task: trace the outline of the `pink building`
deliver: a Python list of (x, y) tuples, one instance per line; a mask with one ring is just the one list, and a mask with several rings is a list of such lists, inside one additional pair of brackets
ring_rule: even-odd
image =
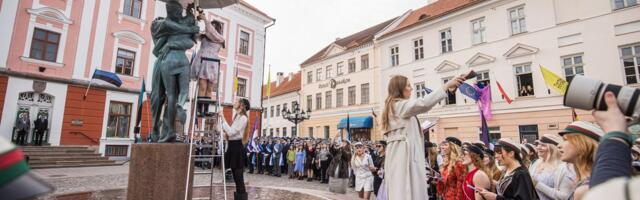
[[(133, 129), (138, 106), (138, 95), (142, 80), (146, 81), (147, 91), (151, 90), (151, 73), (155, 57), (150, 53), (153, 45), (149, 29), (152, 19), (164, 15), (164, 2), (150, 0), (0, 0), (0, 34), (0, 137), (10, 138), (14, 135), (17, 116), (26, 112), (34, 128), (33, 121), (41, 116), (48, 118), (48, 129), (45, 139), (50, 145), (92, 145), (100, 147), (100, 152), (109, 156), (127, 156), (134, 139)], [(226, 22), (224, 35), (229, 42), (224, 50), (223, 81), (231, 82), (235, 67), (239, 69), (239, 76), (244, 78), (244, 93), (236, 95), (250, 98), (253, 105), (259, 105), (260, 98), (259, 89), (262, 81), (265, 34), (267, 25), (275, 20), (243, 1), (226, 8), (209, 11), (210, 15)], [(85, 93), (95, 68), (116, 73), (124, 83), (118, 88), (94, 80), (86, 98)], [(142, 133), (147, 133), (149, 128), (147, 101), (143, 110)], [(231, 94), (225, 94), (225, 103), (230, 104), (232, 99)], [(30, 131), (27, 141), (31, 142), (34, 131)], [(239, 43), (249, 47), (240, 50)], [(231, 91), (231, 84), (226, 84), (227, 91)]]

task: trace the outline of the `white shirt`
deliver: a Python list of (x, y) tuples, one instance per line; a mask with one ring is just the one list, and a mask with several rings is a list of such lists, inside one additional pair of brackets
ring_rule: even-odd
[(237, 115), (231, 125), (230, 127), (227, 122), (223, 119), (222, 127), (227, 136), (229, 141), (234, 140), (242, 140), (243, 134), (245, 131), (247, 124), (247, 117), (243, 115)]
[(356, 154), (351, 162), (351, 166), (353, 170), (355, 175), (360, 178), (365, 178), (373, 175), (369, 168), (370, 166), (374, 166), (373, 163), (372, 159), (369, 154), (363, 153), (362, 157), (358, 157)]

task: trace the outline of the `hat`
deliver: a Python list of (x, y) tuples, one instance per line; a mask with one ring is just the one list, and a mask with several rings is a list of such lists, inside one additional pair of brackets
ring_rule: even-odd
[(544, 134), (540, 140), (541, 143), (551, 144), (556, 146), (560, 144), (563, 140), (562, 137), (559, 136), (554, 134)]
[(478, 155), (480, 155), (478, 156), (482, 159), (484, 158), (484, 154), (482, 149), (474, 145), (469, 145), (465, 147), (464, 150), (468, 150), (466, 151), (474, 153)]
[(593, 139), (597, 141), (599, 141), (601, 136), (605, 134), (603, 130), (597, 125), (596, 124), (584, 121), (575, 121), (567, 126), (563, 131), (559, 132), (559, 135), (562, 136), (569, 133), (578, 133)]
[(438, 147), (437, 146), (437, 144), (435, 143), (426, 141), (425, 143), (425, 147), (428, 148)]
[(354, 146), (361, 146), (364, 144), (360, 142), (356, 142), (355, 144), (354, 142)]
[(484, 149), (484, 153), (492, 157), (495, 157), (495, 152), (492, 150), (488, 148), (486, 149)]
[(637, 154), (640, 154), (640, 147), (636, 146), (634, 146), (630, 149)]
[(527, 143), (523, 145), (527, 148), (528, 148), (530, 154), (531, 153), (536, 153), (535, 148), (535, 146), (533, 144)]
[(530, 149), (527, 148), (525, 144), (520, 144), (519, 146), (521, 150), (521, 152), (523, 152), (527, 154), (527, 155), (531, 154)]
[(472, 142), (472, 144), (482, 148), (482, 149), (486, 148), (485, 143), (481, 141), (474, 141), (476, 142)]
[(520, 145), (512, 140), (508, 138), (502, 138), (498, 140), (498, 144), (496, 144), (503, 147), (507, 147), (511, 149), (517, 153), (519, 153), (521, 152), (520, 147)]
[(3, 197), (3, 199), (30, 199), (42, 194), (47, 193), (53, 190), (53, 187), (41, 180), (29, 171), (28, 163), (24, 159), (24, 155), (20, 149), (15, 148), (15, 146), (4, 138), (0, 137), (0, 158), (3, 162), (0, 168), (0, 177), (4, 177), (0, 181), (0, 193)]
[(457, 139), (459, 138), (451, 137), (447, 137), (445, 140), (450, 143), (452, 143), (458, 145), (458, 146), (462, 146), (462, 144), (461, 140)]

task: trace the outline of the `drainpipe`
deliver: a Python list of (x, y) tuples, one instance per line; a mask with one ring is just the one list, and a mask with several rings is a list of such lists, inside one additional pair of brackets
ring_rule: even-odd
[[(261, 82), (260, 90), (261, 88), (260, 100), (260, 118), (259, 116), (260, 122), (260, 128), (259, 133), (261, 133), (259, 136), (262, 136), (262, 128), (263, 130), (264, 124), (262, 123), (263, 115), (263, 94), (262, 85), (264, 81), (264, 73), (263, 75), (261, 78)], [(263, 60), (263, 73), (264, 71), (264, 69), (266, 57), (266, 44), (267, 40), (266, 39), (267, 33), (267, 29), (272, 26), (275, 25), (276, 19), (273, 19), (273, 22), (267, 26), (265, 28), (264, 40), (263, 49), (264, 53)], [(271, 83), (266, 83), (269, 84)]]

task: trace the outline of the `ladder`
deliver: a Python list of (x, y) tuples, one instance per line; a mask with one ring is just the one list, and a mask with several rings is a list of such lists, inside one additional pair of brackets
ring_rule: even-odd
[[(192, 112), (191, 117), (191, 125), (188, 134), (188, 140), (190, 145), (189, 156), (189, 166), (195, 165), (196, 162), (200, 162), (204, 163), (209, 162), (211, 166), (210, 170), (196, 171), (196, 166), (194, 166), (194, 180), (196, 175), (209, 175), (210, 179), (209, 184), (210, 182), (209, 198), (196, 198), (199, 199), (213, 199), (214, 169), (214, 160), (219, 157), (223, 175), (222, 178), (224, 198), (226, 200), (227, 199), (226, 182), (225, 176), (226, 168), (224, 164), (224, 155), (226, 148), (226, 143), (220, 122), (224, 120), (222, 116), (220, 89), (221, 84), (220, 83), (220, 60), (211, 60), (207, 59), (202, 62), (218, 62), (217, 85), (214, 92), (216, 96), (216, 100), (206, 100), (197, 98), (199, 87), (196, 79), (194, 94), (190, 94), (192, 104), (190, 107)], [(209, 116), (202, 112), (202, 116), (198, 116), (196, 111), (200, 103), (209, 103), (209, 106), (214, 105), (213, 115)], [(205, 140), (205, 144), (199, 143), (194, 145), (194, 135), (208, 136), (212, 141), (210, 145)], [(203, 150), (210, 150), (210, 155), (193, 155), (194, 147)], [(185, 191), (189, 190), (189, 177), (191, 167), (189, 167), (187, 175), (187, 187)], [(185, 200), (189, 200), (187, 191), (185, 193)], [(195, 187), (192, 183), (190, 187)], [(197, 122), (201, 119), (200, 123)]]

